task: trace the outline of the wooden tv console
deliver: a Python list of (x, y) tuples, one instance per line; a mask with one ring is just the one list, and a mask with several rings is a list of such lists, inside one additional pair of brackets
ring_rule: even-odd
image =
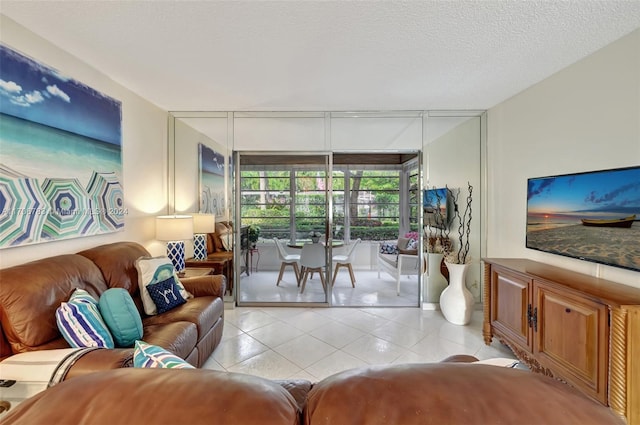
[(484, 285), (483, 292), (484, 314), (483, 335), (486, 344), (490, 344), (493, 336), (511, 348), (515, 355), (533, 370), (561, 380), (575, 387), (587, 395), (607, 406), (626, 419), (628, 424), (640, 424), (640, 289), (525, 259), (498, 259), (488, 258), (484, 260)]

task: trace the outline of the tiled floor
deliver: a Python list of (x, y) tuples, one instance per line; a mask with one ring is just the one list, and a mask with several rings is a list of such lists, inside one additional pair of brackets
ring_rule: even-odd
[(317, 381), (342, 370), (361, 366), (398, 363), (435, 362), (454, 354), (472, 354), (481, 360), (498, 357), (515, 358), (510, 350), (495, 340), (490, 346), (485, 346), (481, 333), (482, 311), (475, 311), (471, 323), (467, 326), (458, 326), (448, 323), (439, 311), (428, 311), (417, 308), (347, 308), (240, 307), (225, 310), (225, 326), (222, 342), (205, 364), (203, 368), (244, 373), (275, 379), (299, 378)]
[[(379, 306), (396, 307), (400, 306), (409, 307), (417, 307), (419, 298), (417, 276), (402, 276), (401, 283), (400, 296), (396, 291), (396, 280), (385, 272), (381, 273), (379, 279), (377, 271), (365, 270), (355, 270), (356, 281), (355, 288), (352, 286), (348, 271), (344, 267), (337, 275), (332, 294), (332, 306), (353, 306), (360, 307)], [(304, 293), (301, 294), (292, 268), (288, 267), (285, 272), (279, 286), (276, 286), (278, 271), (260, 271), (249, 276), (243, 274), (240, 281), (238, 299), (243, 302), (325, 302), (325, 294), (317, 274), (307, 282)]]

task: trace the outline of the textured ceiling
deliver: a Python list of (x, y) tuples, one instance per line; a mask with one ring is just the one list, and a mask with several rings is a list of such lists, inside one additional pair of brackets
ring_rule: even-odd
[(252, 1), (0, 1), (0, 12), (84, 61), (165, 110), (357, 110), (487, 109), (640, 27), (640, 1)]

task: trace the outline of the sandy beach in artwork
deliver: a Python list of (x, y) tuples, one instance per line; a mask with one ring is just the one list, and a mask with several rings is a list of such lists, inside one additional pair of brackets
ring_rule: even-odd
[(576, 257), (608, 264), (614, 264), (633, 269), (640, 270), (640, 222), (636, 221), (630, 229), (598, 227), (588, 227), (580, 224), (533, 231), (530, 228), (527, 232), (527, 247), (569, 256)]

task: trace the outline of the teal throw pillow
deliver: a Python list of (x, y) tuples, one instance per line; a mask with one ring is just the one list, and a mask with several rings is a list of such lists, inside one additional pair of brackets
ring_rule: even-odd
[(101, 296), (98, 304), (100, 312), (113, 337), (116, 347), (132, 347), (136, 340), (143, 338), (143, 326), (141, 317), (131, 296), (127, 290), (123, 288), (110, 288), (104, 292)]
[(111, 348), (115, 347), (113, 339), (107, 326), (103, 320), (98, 308), (98, 302), (85, 290), (77, 288), (72, 294), (68, 302), (63, 302), (57, 309), (55, 314), (58, 327), (64, 339), (68, 342), (71, 347), (76, 348), (94, 347)]
[(196, 368), (181, 358), (168, 351), (163, 348), (149, 344), (143, 341), (136, 341), (135, 346), (133, 360), (134, 367), (143, 368)]

